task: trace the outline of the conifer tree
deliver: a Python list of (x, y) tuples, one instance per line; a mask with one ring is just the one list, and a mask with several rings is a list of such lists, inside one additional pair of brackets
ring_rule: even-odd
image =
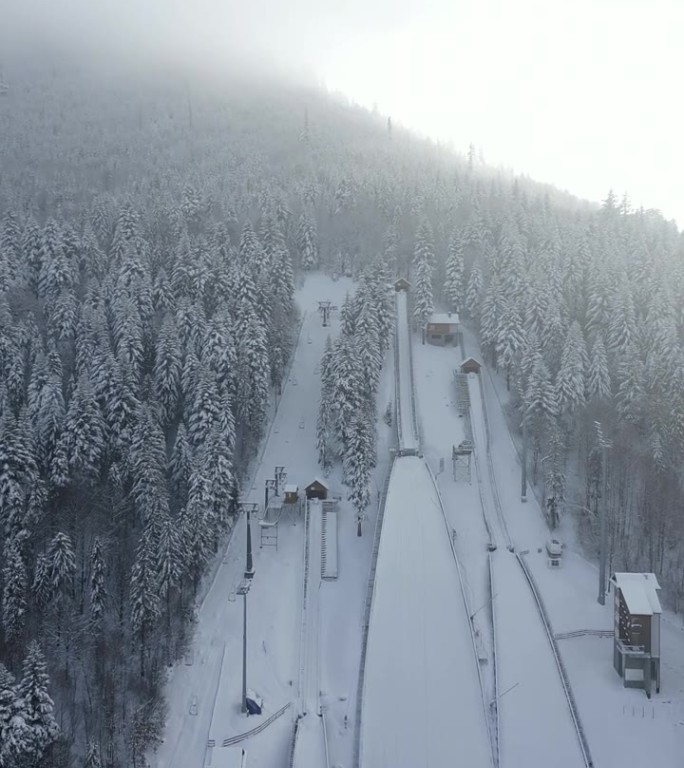
[(433, 269), (430, 263), (423, 254), (417, 262), (415, 266), (416, 275), (415, 278), (414, 301), (414, 316), (422, 328), (434, 311), (433, 302), (432, 273)]
[(154, 372), (154, 387), (155, 395), (161, 407), (161, 414), (163, 423), (168, 425), (174, 420), (180, 400), (182, 367), (180, 345), (173, 316), (167, 313), (159, 334), (156, 349), (156, 358)]
[(480, 312), (480, 306), (483, 283), (483, 278), (481, 268), (479, 262), (475, 261), (472, 266), (468, 280), (465, 301), (465, 308), (472, 319), (479, 320)]
[(102, 545), (99, 537), (95, 537), (91, 550), (90, 561), (90, 614), (96, 626), (100, 626), (105, 612), (107, 599), (107, 592), (105, 582), (105, 563), (102, 549)]
[(25, 566), (15, 537), (5, 544), (3, 576), (4, 586), (2, 600), (2, 619), (6, 640), (12, 642), (19, 639), (23, 631), (26, 619), (27, 603), (27, 575)]
[(594, 342), (588, 368), (587, 381), (587, 394), (589, 399), (600, 400), (602, 399), (607, 400), (611, 398), (611, 381), (606, 354), (605, 347), (601, 336), (598, 336)]
[(59, 727), (53, 715), (54, 705), (48, 691), (49, 681), (46, 663), (42, 652), (37, 642), (33, 641), (29, 644), (26, 658), (23, 667), (23, 675), (17, 690), (18, 696), (22, 704), (22, 711), (28, 731), (28, 753), (38, 766), (59, 734)]
[(70, 537), (62, 532), (58, 532), (50, 542), (46, 552), (47, 577), (49, 581), (52, 595), (59, 599), (64, 592), (72, 588), (76, 565), (74, 550)]
[(574, 321), (570, 327), (562, 351), (560, 367), (556, 380), (556, 399), (560, 413), (567, 413), (571, 415), (584, 403), (585, 395), (585, 371), (588, 365), (586, 349), (583, 335), (578, 322)]
[(316, 268), (319, 263), (318, 236), (317, 237), (316, 226), (312, 214), (309, 209), (305, 207), (300, 216), (297, 237), (301, 265), (303, 269), (308, 270)]
[(140, 676), (145, 677), (145, 667), (144, 662), (148, 647), (149, 636), (159, 615), (159, 602), (158, 579), (156, 565), (156, 548), (158, 543), (155, 538), (152, 524), (146, 524), (136, 551), (136, 555), (130, 575), (131, 623), (132, 628), (140, 643)]
[(458, 311), (461, 309), (463, 298), (465, 292), (464, 279), (464, 265), (463, 250), (460, 233), (454, 231), (451, 236), (449, 243), (446, 265), (446, 273), (445, 294), (449, 302), (452, 311)]
[(102, 768), (99, 743), (91, 740), (88, 744), (88, 746), (84, 766), (84, 768)]
[(0, 768), (14, 768), (22, 764), (29, 756), (32, 747), (29, 729), (26, 721), (23, 700), (19, 697), (14, 675), (0, 662)]
[(370, 493), (369, 488), (370, 470), (373, 462), (374, 444), (375, 438), (373, 426), (364, 414), (358, 414), (353, 417), (348, 432), (348, 440), (344, 458), (345, 479), (350, 488), (348, 498), (355, 510), (357, 519), (357, 535), (361, 535), (363, 518), (367, 507), (370, 502)]

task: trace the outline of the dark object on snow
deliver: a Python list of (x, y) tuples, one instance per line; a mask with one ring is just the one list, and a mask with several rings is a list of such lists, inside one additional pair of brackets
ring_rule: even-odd
[(474, 358), (468, 356), (460, 365), (460, 372), (466, 374), (470, 373), (474, 373), (479, 374), (481, 367), (481, 363)]
[(247, 711), (248, 715), (258, 715), (262, 714), (262, 702), (246, 696), (246, 703)]
[(319, 499), (323, 500), (327, 499), (328, 492), (328, 488), (320, 479), (316, 478), (310, 484), (305, 487), (306, 499)]

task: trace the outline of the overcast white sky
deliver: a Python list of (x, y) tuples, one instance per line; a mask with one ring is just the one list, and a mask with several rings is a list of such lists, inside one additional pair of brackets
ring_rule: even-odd
[(328, 85), (371, 107), (374, 103), (397, 120), (465, 151), (471, 141), (484, 150), (485, 158), (590, 199), (601, 200), (612, 187), (618, 195), (627, 190), (635, 206), (655, 207), (684, 227), (684, 126), (681, 76), (684, 71), (684, 0), (407, 0), (0, 0), (3, 10), (0, 49), (10, 41), (55, 38), (96, 49), (122, 41), (125, 48), (208, 62), (248, 58), (310, 69)]

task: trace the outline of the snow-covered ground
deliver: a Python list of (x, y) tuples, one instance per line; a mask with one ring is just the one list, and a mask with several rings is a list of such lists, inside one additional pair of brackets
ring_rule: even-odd
[[(680, 620), (665, 612), (662, 630), (662, 690), (649, 701), (641, 690), (624, 689), (612, 666), (612, 641), (591, 636), (558, 641), (596, 768), (630, 765), (644, 760), (663, 768), (684, 766), (684, 634)], [(464, 420), (458, 416), (453, 372), (462, 357), (458, 350), (421, 345), (414, 337), (414, 370), (425, 456), (434, 469), (451, 528), (456, 531), (456, 547), (465, 575), (476, 628), (490, 657), (482, 666), (491, 692), (493, 686), (486, 546), (488, 540), (481, 509), (474, 464), (470, 486), (465, 478), (454, 482), (450, 450), (466, 436)], [(499, 685), (501, 728), (502, 765), (520, 765), (529, 768), (551, 765), (582, 765), (575, 757), (565, 763), (565, 756), (576, 753), (562, 747), (568, 738), (557, 734), (559, 704), (541, 708), (540, 701), (547, 697), (545, 679), (553, 670), (546, 670), (543, 650), (536, 651), (538, 621), (533, 605), (520, 593), (518, 600), (509, 590), (520, 569), (513, 556), (500, 546), (494, 556), (500, 561), (494, 583), (500, 674)], [(526, 504), (520, 502), (520, 465), (500, 407), (506, 396), (504, 382), (484, 368), (482, 383), (490, 430), (492, 465), (504, 518), (516, 549), (530, 551), (525, 557), (545, 603), (555, 633), (581, 629), (612, 629), (612, 594), (604, 608), (596, 603), (597, 569), (572, 548), (572, 531), (560, 529), (568, 545), (561, 570), (551, 570), (546, 566), (545, 544), (550, 535), (534, 496), (529, 496)], [(467, 334), (467, 353), (482, 359), (473, 337)], [(512, 759), (527, 747), (521, 736), (532, 733), (526, 758)], [(440, 461), (444, 461), (444, 471), (439, 473)]]
[(488, 440), (481, 393), (480, 375), (468, 374), (468, 387), (476, 472), (482, 507), (497, 549), (490, 554), (494, 620), (496, 624), (496, 660), (498, 680), (498, 701), (500, 766), (544, 765), (551, 749), (555, 755), (554, 765), (572, 767), (586, 764), (557, 666), (553, 651), (525, 575), (515, 556), (507, 547), (511, 544), (504, 519), (500, 519), (496, 487), (487, 456)]
[[(152, 768), (232, 768), (244, 746), (250, 766), (288, 767), (299, 698), (304, 538), (304, 517), (284, 513), (278, 525), (278, 547), (259, 547), (259, 525), (252, 521), (255, 575), (248, 597), (248, 687), (264, 698), (264, 715), (247, 717), (241, 714), (242, 636), (243, 598), (235, 594), (245, 568), (245, 521), (241, 517), (226, 552), (221, 556), (197, 613), (197, 626), (190, 655), (171, 670), (167, 687), (168, 717), (163, 744), (148, 758)], [(356, 536), (356, 518), (347, 500), (338, 467), (327, 478), (332, 494), (342, 496), (338, 509), (339, 578), (319, 586), (317, 641), (312, 658), (301, 660), (306, 669), (317, 668), (308, 691), (319, 691), (321, 709), (325, 709), (331, 765), (351, 766), (353, 761), (355, 709), (364, 604), (377, 505), (377, 493), (388, 470), (388, 446), (391, 439), (391, 429), (378, 422), (378, 466), (372, 478), (373, 500), (361, 539)], [(326, 299), (339, 306), (354, 287), (350, 280), (335, 281), (323, 275), (309, 275), (296, 294), (304, 318), (290, 373), (243, 499), (263, 505), (265, 479), (274, 477), (274, 466), (286, 466), (287, 482), (299, 484), (300, 490), (320, 473), (317, 461), (315, 429), (320, 390), (319, 365), (327, 336), (336, 337), (339, 331), (338, 313), (333, 313), (330, 326), (323, 329), (317, 301)], [(321, 721), (316, 716), (302, 719), (299, 727), (307, 734), (298, 749), (296, 766), (321, 768)], [(393, 356), (390, 351), (379, 389), (379, 413), (393, 397)], [(252, 730), (291, 701), (285, 713), (261, 732), (233, 746), (222, 747), (223, 740)], [(311, 565), (320, 575), (320, 562)]]
[(365, 672), (360, 751), (362, 768), (437, 768), (454, 765), (455, 757), (470, 768), (491, 766), (492, 757), (483, 699), (468, 620), (457, 569), (437, 491), (423, 458), (407, 455), (394, 461), (386, 502), (372, 605)]
[[(365, 667), (360, 742), (360, 765), (364, 768), (438, 767), (452, 765), (455, 753), (472, 768), (491, 766), (493, 758), (482, 687), (475, 656), (475, 647), (458, 566), (450, 540), (450, 534), (434, 478), (422, 456), (404, 455), (394, 461), (389, 481), (375, 574)], [(397, 293), (397, 406), (400, 451), (415, 451), (420, 448), (414, 405), (410, 339), (405, 292)]]

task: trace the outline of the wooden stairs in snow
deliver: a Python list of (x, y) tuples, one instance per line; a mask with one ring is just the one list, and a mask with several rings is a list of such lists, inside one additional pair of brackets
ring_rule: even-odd
[(465, 416), (469, 410), (470, 402), (468, 388), (467, 374), (464, 374), (456, 372), (454, 374), (456, 390), (456, 397), (457, 407), (460, 415)]

